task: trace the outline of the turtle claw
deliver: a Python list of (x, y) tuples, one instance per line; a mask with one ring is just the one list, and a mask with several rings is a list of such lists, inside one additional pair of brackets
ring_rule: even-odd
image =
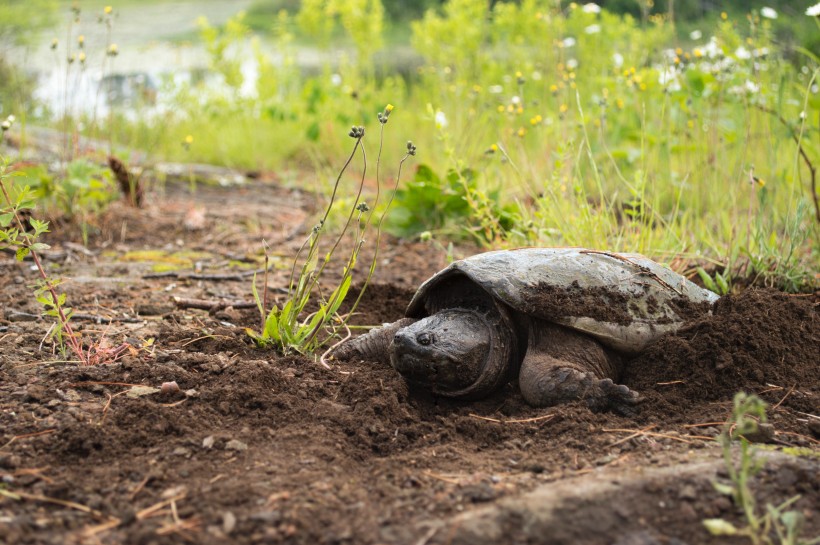
[(636, 392), (623, 385), (614, 383), (611, 379), (607, 378), (599, 380), (594, 384), (593, 391), (593, 395), (587, 398), (587, 403), (591, 410), (597, 412), (610, 411), (623, 416), (634, 416), (637, 412), (637, 405), (645, 400)]

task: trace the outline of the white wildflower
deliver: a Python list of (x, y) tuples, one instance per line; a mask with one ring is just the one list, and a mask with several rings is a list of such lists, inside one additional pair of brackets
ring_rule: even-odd
[(751, 58), (751, 52), (744, 47), (742, 46), (741, 46), (736, 49), (735, 53), (735, 57), (739, 59), (743, 59), (743, 60)]
[(568, 69), (572, 70), (576, 69), (578, 65), (578, 61), (576, 59), (572, 58), (568, 60), (567, 59), (566, 66)]
[(582, 10), (586, 13), (597, 14), (601, 12), (601, 7), (598, 5), (594, 3), (588, 3), (583, 6)]
[(499, 94), (503, 92), (503, 86), (501, 85), (492, 85), (488, 87), (488, 91), (492, 94)]
[(613, 62), (616, 68), (620, 68), (622, 67), (624, 62), (624, 56), (617, 52), (613, 54)]
[(702, 37), (702, 32), (699, 30), (693, 30), (689, 35), (690, 39), (694, 41), (700, 40)]
[(777, 11), (774, 9), (770, 7), (762, 7), (760, 11), (761, 16), (765, 18), (772, 19), (777, 19), (778, 15)]
[(806, 11), (806, 15), (814, 17), (820, 17), (820, 3), (818, 3), (814, 5), (809, 7)]
[(576, 42), (575, 38), (571, 37), (567, 37), (561, 42), (563, 47), (568, 48), (573, 47), (576, 43)]
[(333, 86), (340, 86), (342, 82), (342, 76), (336, 73), (332, 74), (330, 79)]
[(672, 67), (668, 67), (659, 73), (659, 83), (667, 89), (668, 91), (673, 92), (681, 90), (681, 86), (678, 72)]
[(712, 37), (707, 45), (703, 49), (703, 53), (710, 58), (714, 58), (718, 56), (722, 56), (723, 52), (722, 48), (718, 44), (717, 38)]
[(598, 24), (594, 24), (587, 26), (585, 29), (585, 33), (588, 34), (595, 34), (600, 32), (602, 27)]
[(521, 100), (519, 96), (513, 96), (511, 99), (511, 103), (517, 105), (521, 103)]
[(443, 112), (439, 110), (435, 114), (435, 123), (437, 128), (442, 129), (447, 127), (448, 123), (446, 116)]

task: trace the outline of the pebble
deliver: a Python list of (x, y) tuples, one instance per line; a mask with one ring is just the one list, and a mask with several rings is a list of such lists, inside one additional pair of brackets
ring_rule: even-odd
[(209, 449), (213, 447), (215, 443), (215, 439), (213, 435), (209, 436), (208, 436), (203, 439), (202, 444), (203, 448)]
[(223, 530), (225, 534), (229, 534), (235, 529), (237, 520), (235, 515), (229, 511), (224, 513), (223, 514)]
[(678, 494), (679, 499), (691, 500), (695, 500), (697, 497), (697, 492), (694, 486), (690, 484), (685, 484), (680, 490)]
[(245, 443), (236, 439), (232, 439), (225, 444), (225, 449), (229, 450), (240, 451), (244, 451), (248, 449), (248, 445)]

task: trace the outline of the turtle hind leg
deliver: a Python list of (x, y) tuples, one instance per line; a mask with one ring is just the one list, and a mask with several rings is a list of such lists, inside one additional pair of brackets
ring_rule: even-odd
[(620, 414), (632, 414), (636, 404), (641, 401), (641, 397), (626, 386), (615, 384), (619, 362), (596, 341), (590, 337), (556, 325), (541, 321), (531, 324), (527, 351), (519, 372), (519, 383), (522, 394), (528, 404), (539, 407), (545, 407), (582, 399), (594, 411), (613, 411)]

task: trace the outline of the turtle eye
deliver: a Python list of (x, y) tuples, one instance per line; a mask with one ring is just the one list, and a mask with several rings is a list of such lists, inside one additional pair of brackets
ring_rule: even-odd
[(426, 332), (422, 332), (417, 335), (416, 339), (419, 344), (423, 346), (427, 346), (431, 344), (435, 341), (434, 336), (430, 333)]

